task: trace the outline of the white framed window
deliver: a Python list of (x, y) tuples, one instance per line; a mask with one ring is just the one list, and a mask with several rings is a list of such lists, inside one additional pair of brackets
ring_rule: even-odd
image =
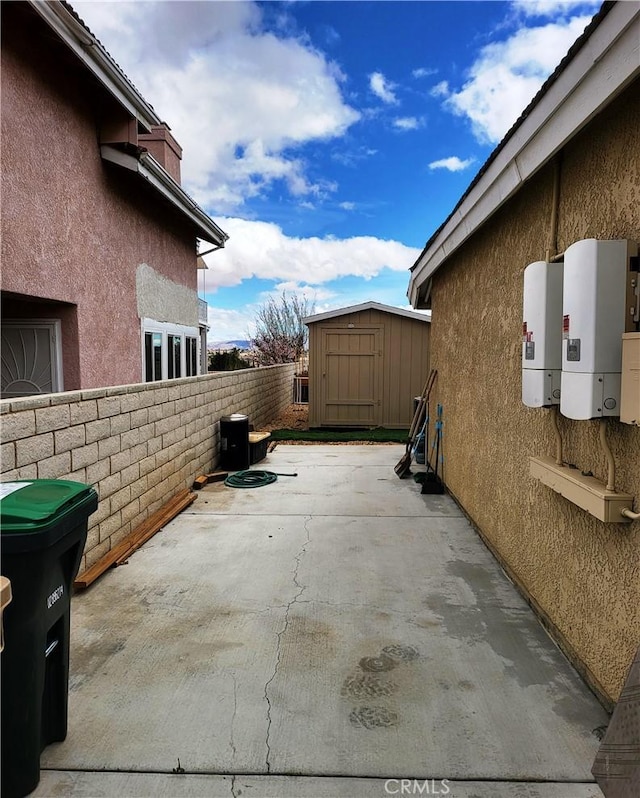
[(186, 354), (186, 376), (193, 376), (199, 374), (199, 341), (197, 336), (185, 336)]
[(198, 328), (156, 321), (146, 318), (141, 321), (142, 331), (142, 356), (144, 380), (148, 382), (158, 380), (173, 379), (185, 376), (194, 376), (200, 373), (199, 333)]
[(162, 379), (162, 333), (158, 332), (144, 331), (144, 358), (145, 380), (148, 382)]

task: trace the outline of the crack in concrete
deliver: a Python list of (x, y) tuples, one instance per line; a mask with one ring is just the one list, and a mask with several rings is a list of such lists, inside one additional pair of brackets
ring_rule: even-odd
[(231, 778), (231, 793), (233, 797), (234, 798), (239, 798), (236, 794), (235, 789), (236, 775), (232, 775)]
[[(232, 761), (234, 766), (237, 754), (234, 737), (234, 728), (237, 712), (237, 681), (234, 673), (230, 673), (233, 683), (233, 694), (234, 704), (233, 713), (230, 726), (230, 736), (229, 745), (232, 751), (233, 756)], [(233, 786), (232, 788), (232, 795), (233, 793)]]
[(265, 760), (267, 773), (271, 773), (271, 764), (270, 760), (271, 756), (270, 735), (272, 720), (271, 712), (272, 708), (271, 701), (268, 694), (269, 687), (276, 677), (280, 665), (281, 653), (281, 641), (288, 628), (290, 611), (293, 604), (297, 603), (307, 586), (299, 584), (298, 577), (298, 573), (301, 563), (302, 556), (306, 553), (306, 548), (310, 541), (310, 533), (308, 525), (311, 520), (311, 516), (306, 516), (304, 522), (304, 527), (307, 537), (300, 550), (295, 557), (295, 566), (293, 574), (293, 583), (298, 589), (298, 591), (285, 607), (284, 622), (282, 629), (277, 633), (276, 660), (274, 670), (271, 676), (265, 685), (264, 696), (267, 706), (267, 728), (265, 741), (266, 749), (266, 756)]

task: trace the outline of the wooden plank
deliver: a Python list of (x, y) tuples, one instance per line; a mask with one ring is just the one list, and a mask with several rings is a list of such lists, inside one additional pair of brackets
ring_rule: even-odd
[(213, 472), (206, 475), (208, 483), (213, 483), (225, 480), (229, 475), (229, 471), (222, 471), (218, 470), (220, 471)]
[(159, 516), (166, 511), (167, 508), (177, 504), (177, 500), (184, 494), (184, 490), (175, 496), (165, 505), (153, 514), (140, 525), (118, 544), (110, 550), (101, 558), (82, 574), (78, 576), (74, 582), (74, 589), (83, 589), (87, 587), (91, 584), (109, 568), (116, 563), (117, 559), (124, 553), (128, 551), (133, 543), (151, 529)]
[[(166, 523), (195, 499), (196, 495), (186, 489), (181, 491), (147, 519), (117, 545), (111, 549), (101, 558), (88, 569), (76, 577), (73, 589), (80, 590), (87, 588), (107, 570), (119, 561), (123, 562), (123, 555), (127, 554), (136, 543), (143, 538), (147, 539), (160, 529), (157, 525), (159, 521)], [(191, 497), (187, 504), (183, 504), (186, 497)], [(165, 520), (172, 511), (174, 514)]]
[(193, 483), (192, 488), (194, 490), (199, 490), (208, 484), (208, 479), (206, 475), (202, 475), (197, 477), (196, 477)]
[(190, 493), (183, 497), (181, 501), (174, 505), (158, 519), (154, 526), (146, 531), (145, 534), (136, 540), (129, 549), (116, 560), (116, 565), (121, 565), (137, 550), (184, 509), (192, 503), (196, 498), (196, 494)]
[(121, 552), (116, 560), (116, 565), (122, 564), (139, 545), (140, 541), (144, 542), (152, 536), (167, 523), (178, 514), (183, 507), (183, 502), (186, 497), (191, 496), (195, 497), (196, 495), (187, 490), (183, 490), (152, 515), (146, 522), (138, 527), (134, 533), (125, 540), (129, 545)]

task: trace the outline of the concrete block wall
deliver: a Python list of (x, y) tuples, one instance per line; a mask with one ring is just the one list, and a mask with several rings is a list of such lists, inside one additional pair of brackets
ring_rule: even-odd
[(196, 476), (214, 469), (219, 457), (219, 419), (234, 412), (247, 414), (257, 430), (291, 404), (295, 364), (287, 364), (159, 382), (0, 400), (1, 481), (24, 479), (69, 479), (94, 486), (99, 496), (98, 510), (89, 518), (89, 531), (80, 571), (87, 568), (181, 489), (190, 487)]

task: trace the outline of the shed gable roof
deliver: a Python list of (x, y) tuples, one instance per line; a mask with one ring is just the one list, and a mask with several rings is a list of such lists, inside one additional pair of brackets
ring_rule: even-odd
[(386, 305), (372, 301), (369, 301), (364, 303), (310, 316), (303, 319), (303, 322), (308, 325), (321, 321), (336, 318), (342, 316), (369, 310), (374, 310), (408, 318), (416, 321), (429, 323), (431, 320), (429, 316), (412, 311)]

